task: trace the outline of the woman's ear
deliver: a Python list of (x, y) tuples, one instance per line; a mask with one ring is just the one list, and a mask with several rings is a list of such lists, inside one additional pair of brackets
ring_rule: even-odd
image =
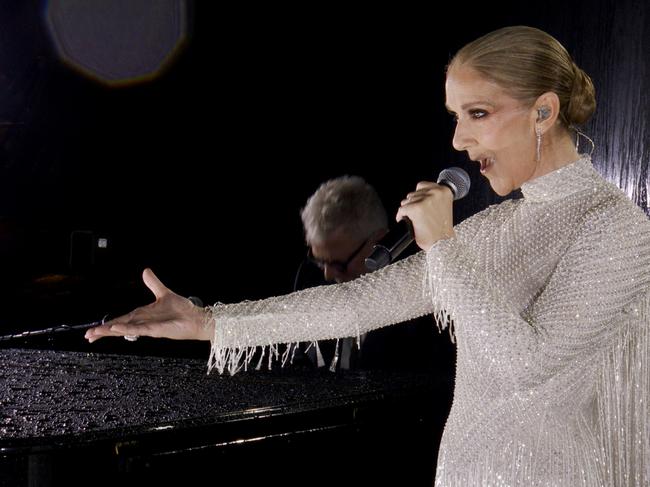
[(558, 119), (560, 107), (559, 97), (553, 92), (546, 92), (538, 97), (533, 106), (534, 108), (535, 125), (544, 133), (552, 127)]

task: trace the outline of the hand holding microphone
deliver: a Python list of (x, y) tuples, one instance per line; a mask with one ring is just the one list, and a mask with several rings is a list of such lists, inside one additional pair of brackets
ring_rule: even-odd
[[(391, 231), (379, 242), (374, 246), (372, 254), (365, 261), (366, 268), (371, 271), (381, 268), (395, 260), (399, 254), (415, 240), (421, 248), (427, 249), (440, 239), (453, 236), (453, 221), (452, 202), (463, 197), (469, 192), (470, 182), (468, 174), (461, 168), (454, 167), (441, 171), (437, 183), (425, 182), (418, 183), (416, 191), (408, 194), (397, 213), (396, 218), (402, 227), (402, 231)], [(453, 197), (449, 199), (449, 192), (440, 186), (448, 187)]]

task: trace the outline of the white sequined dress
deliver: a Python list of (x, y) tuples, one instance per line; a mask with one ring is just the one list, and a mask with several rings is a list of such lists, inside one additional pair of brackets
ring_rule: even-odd
[(455, 227), (456, 237), (438, 242), (430, 249), (349, 283), (304, 290), (290, 295), (213, 307), (216, 327), (209, 367), (232, 373), (249, 367), (254, 346), (265, 346), (266, 358), (271, 358), (279, 343), (292, 343), (358, 335), (376, 328), (434, 312), (442, 325), (452, 324), (458, 352), (454, 400), (439, 450), (435, 486), (650, 486), (650, 221), (617, 187), (603, 180), (585, 156), (578, 161), (521, 186), (524, 198), (489, 207)]

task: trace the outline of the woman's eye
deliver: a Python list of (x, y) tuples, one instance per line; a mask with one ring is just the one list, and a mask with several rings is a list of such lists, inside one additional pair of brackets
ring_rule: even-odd
[[(472, 109), (474, 110), (469, 110), (468, 113), (470, 118), (476, 120), (485, 118), (488, 114), (488, 112), (484, 110), (478, 109)], [(454, 123), (458, 123), (460, 118), (458, 114), (451, 112), (450, 111), (450, 116), (451, 116)]]
[(483, 118), (487, 116), (487, 112), (483, 110), (470, 110), (470, 116), (474, 119), (479, 119)]

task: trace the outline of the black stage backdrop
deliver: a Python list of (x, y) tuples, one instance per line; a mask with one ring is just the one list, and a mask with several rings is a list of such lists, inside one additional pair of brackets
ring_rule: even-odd
[[(466, 42), (496, 28), (516, 24), (535, 25), (557, 36), (595, 81), (599, 107), (596, 118), (584, 130), (595, 140), (594, 164), (647, 211), (647, 174), (650, 151), (650, 8), (644, 0), (592, 0), (536, 2), (464, 2), (447, 6), (446, 10), (322, 4), (298, 7), (265, 7), (206, 1), (178, 3), (187, 9), (188, 35), (164, 72), (152, 80), (112, 88), (91, 79), (61, 61), (46, 27), (47, 2), (4, 2), (0, 8), (0, 116), (16, 124), (0, 128), (0, 247), (2, 260), (0, 326), (3, 333), (64, 323), (73, 324), (124, 311), (151, 300), (140, 280), (141, 269), (150, 265), (166, 284), (183, 295), (197, 295), (207, 303), (255, 299), (289, 292), (305, 251), (299, 213), (307, 197), (326, 179), (344, 174), (359, 174), (376, 187), (391, 213), (420, 179), (435, 179), (440, 170), (453, 164), (466, 168), (474, 181), (470, 195), (456, 205), (458, 222), (498, 200), (464, 154), (455, 154), (450, 145), (453, 124), (444, 107), (444, 68), (451, 55)], [(85, 345), (78, 334), (70, 342), (82, 350), (113, 350), (114, 345)], [(162, 346), (141, 340), (139, 351), (175, 351), (179, 345)], [(88, 8), (105, 8), (106, 2), (86, 2)], [(106, 248), (97, 247), (98, 239), (106, 239)]]

